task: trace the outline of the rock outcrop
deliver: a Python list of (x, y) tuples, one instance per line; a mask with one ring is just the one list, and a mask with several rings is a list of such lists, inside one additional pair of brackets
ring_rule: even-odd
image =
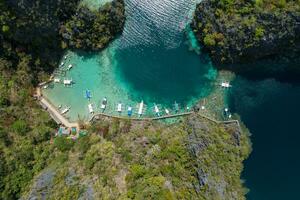
[(300, 7), (299, 3), (292, 1), (287, 1), (281, 4), (276, 1), (268, 1), (268, 4), (264, 1), (239, 1), (235, 0), (229, 1), (203, 0), (197, 7), (195, 12), (193, 21), (191, 25), (199, 41), (209, 53), (214, 63), (221, 66), (250, 62), (266, 58), (286, 56), (290, 58), (299, 56), (300, 48)]

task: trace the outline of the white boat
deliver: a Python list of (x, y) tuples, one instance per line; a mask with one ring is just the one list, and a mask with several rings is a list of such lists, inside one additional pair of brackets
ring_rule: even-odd
[(139, 105), (138, 114), (140, 117), (143, 113), (144, 102), (142, 100), (140, 104)]
[(67, 107), (61, 111), (61, 113), (62, 115), (67, 113), (70, 109), (70, 107)]
[(68, 66), (67, 70), (69, 70), (74, 66), (71, 64), (69, 65)]
[(44, 85), (43, 88), (43, 89), (47, 89), (48, 87), (48, 85)]
[(71, 85), (73, 83), (72, 79), (66, 79), (63, 81), (64, 85)]
[(159, 109), (157, 105), (155, 103), (154, 105), (154, 109), (157, 116), (160, 116)]
[(54, 78), (54, 83), (60, 83), (60, 79), (58, 78)]
[(119, 113), (122, 112), (122, 104), (120, 103), (118, 103), (117, 108), (117, 110)]
[(221, 85), (221, 87), (227, 88), (232, 87), (229, 82), (222, 82)]
[(93, 104), (88, 104), (88, 107), (89, 111), (91, 114), (95, 112), (94, 111), (92, 105)]
[(107, 97), (103, 98), (101, 105), (101, 109), (103, 109), (103, 111), (106, 107), (107, 103), (107, 98), (105, 98)]
[(61, 62), (60, 66), (62, 67), (64, 64), (64, 62)]
[(205, 106), (201, 106), (201, 109), (204, 110), (205, 108)]
[(167, 115), (171, 114), (170, 113), (168, 109), (165, 109), (166, 116)]

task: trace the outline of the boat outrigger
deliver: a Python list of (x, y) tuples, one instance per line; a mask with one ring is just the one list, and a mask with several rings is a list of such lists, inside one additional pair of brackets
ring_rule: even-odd
[(140, 104), (139, 103), (138, 114), (140, 118), (143, 114), (143, 111), (144, 103), (142, 100)]
[(101, 106), (102, 111), (104, 111), (106, 109), (107, 103), (107, 99), (105, 96), (102, 101)]

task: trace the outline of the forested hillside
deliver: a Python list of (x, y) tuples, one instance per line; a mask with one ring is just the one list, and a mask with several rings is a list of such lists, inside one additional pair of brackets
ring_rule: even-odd
[(296, 0), (255, 0), (251, 1), (245, 0), (204, 0), (198, 5), (196, 9), (192, 26), (199, 40), (209, 52), (214, 62), (219, 65), (226, 64), (232, 64), (250, 62), (265, 58), (274, 58), (284, 56), (288, 58), (294, 58), (299, 57), (300, 47), (300, 1)]
[[(25, 190), (30, 183), (33, 177), (49, 164), (48, 160), (52, 160), (56, 157), (55, 148), (50, 142), (50, 139), (53, 135), (57, 126), (50, 118), (48, 114), (42, 110), (33, 98), (34, 88), (38, 82), (46, 79), (58, 64), (64, 50), (63, 39), (59, 31), (63, 25), (75, 15), (78, 9), (79, 0), (40, 0), (36, 1), (26, 0), (14, 0), (12, 1), (0, 0), (0, 108), (0, 199), (18, 199), (23, 190)], [(114, 8), (108, 5), (106, 11)], [(108, 43), (107, 39), (103, 44), (102, 48)], [(107, 34), (118, 34), (115, 32)], [(110, 40), (114, 37), (110, 36)]]

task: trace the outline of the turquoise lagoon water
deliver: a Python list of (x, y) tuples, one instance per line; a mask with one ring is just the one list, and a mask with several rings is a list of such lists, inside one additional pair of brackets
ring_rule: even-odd
[[(72, 87), (65, 87), (61, 84), (52, 84), (49, 89), (44, 90), (44, 94), (54, 105), (71, 106), (70, 112), (66, 114), (73, 122), (79, 118), (86, 119), (92, 116), (88, 113), (88, 107), (89, 101), (83, 97), (86, 89), (91, 90), (92, 96), (90, 101), (98, 112), (100, 112), (99, 106), (102, 99), (107, 96), (109, 104), (108, 109), (105, 113), (116, 114), (116, 104), (120, 102), (125, 106), (129, 105), (136, 109), (138, 103), (143, 100), (147, 106), (147, 110), (146, 115), (154, 115), (153, 107), (155, 102), (161, 109), (165, 108), (172, 109), (175, 100), (183, 108), (190, 106), (201, 98), (209, 94), (217, 74), (206, 55), (200, 56), (190, 49), (193, 48), (198, 48), (192, 33), (188, 30), (186, 35), (185, 27), (189, 22), (196, 4), (196, 1), (173, 1), (169, 0), (159, 1), (148, 1), (128, 0), (126, 3), (127, 18), (124, 32), (109, 47), (102, 51), (94, 53), (74, 52), (67, 52), (68, 59), (64, 65), (74, 64), (73, 68), (67, 72), (66, 76), (60, 79), (72, 78), (75, 83)], [(126, 111), (122, 114), (126, 115)]]

